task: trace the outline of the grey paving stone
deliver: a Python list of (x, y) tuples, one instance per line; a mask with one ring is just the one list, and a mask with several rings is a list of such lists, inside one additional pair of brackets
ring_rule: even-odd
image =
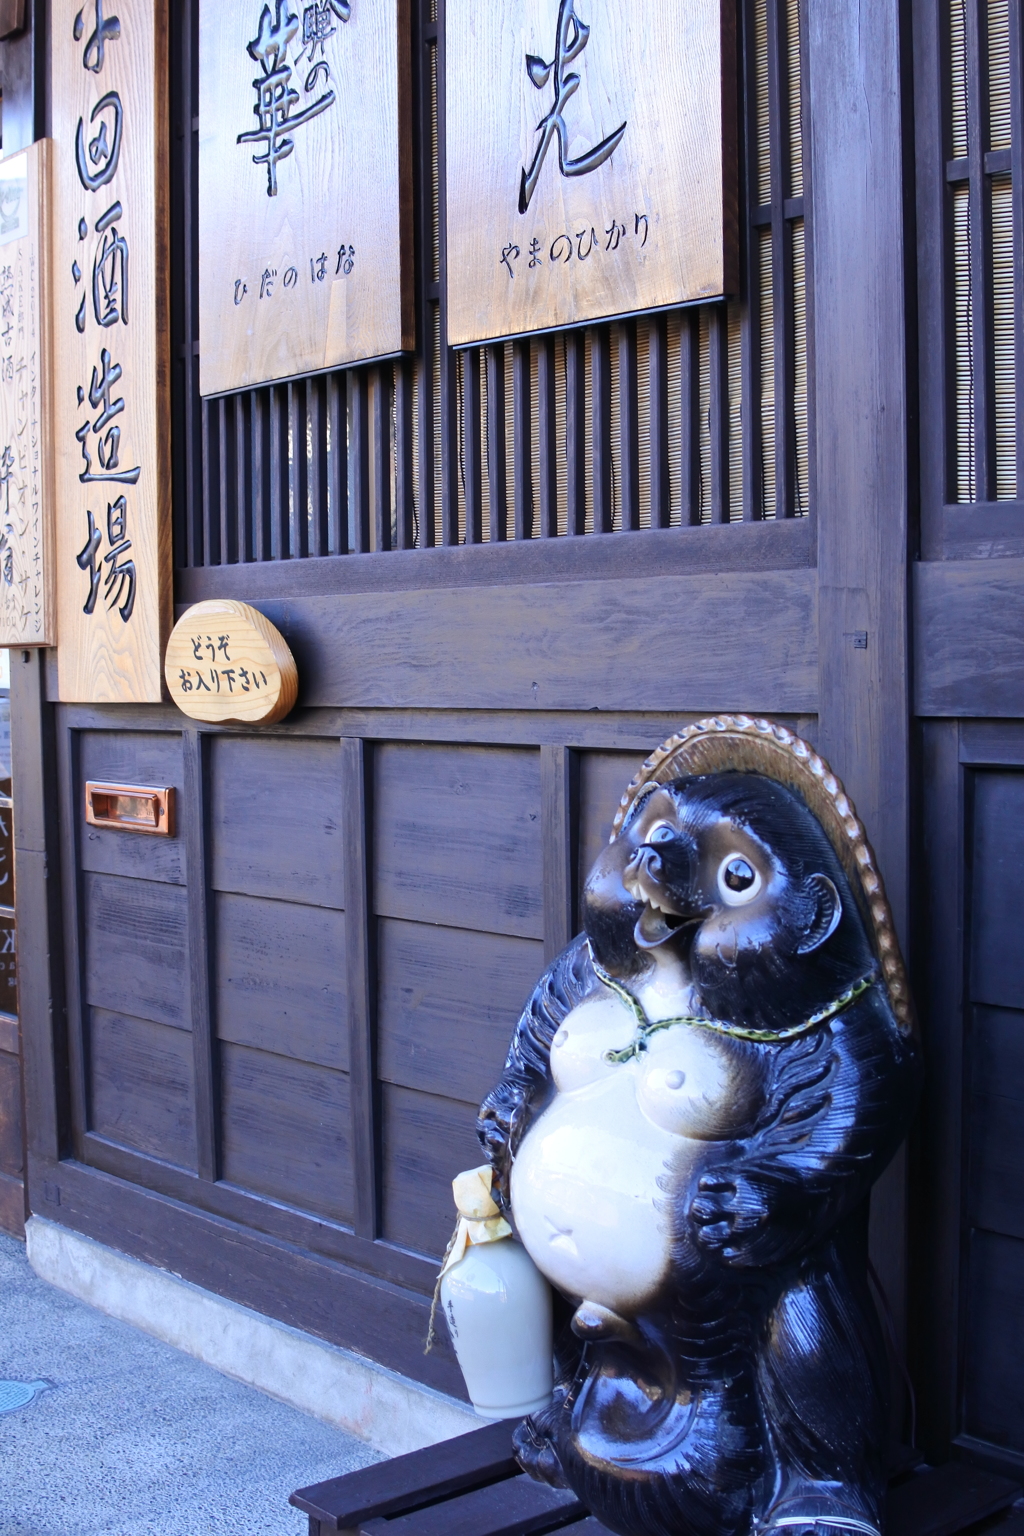
[(236, 1381), (51, 1287), (33, 1274), (21, 1243), (0, 1235), (0, 1380), (49, 1383), (24, 1407), (0, 1415), (0, 1536), (235, 1536), (297, 1536), (306, 1530), (306, 1518), (286, 1503), (292, 1489), (381, 1459), (368, 1445)]

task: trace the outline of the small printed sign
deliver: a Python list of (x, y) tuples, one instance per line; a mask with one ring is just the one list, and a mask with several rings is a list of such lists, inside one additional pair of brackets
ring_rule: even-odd
[(277, 628), (256, 609), (242, 602), (227, 599), (203, 601), (192, 606), (176, 624), (169, 641), (165, 661), (166, 685), (175, 704), (190, 718), (213, 724), (271, 725), (284, 718), (296, 703), (298, 684), (297, 671), (290, 649)]
[(411, 88), (407, 0), (202, 0), (200, 12), (199, 210), (200, 279), (200, 387), (204, 396), (410, 350), (414, 342), (411, 271)]
[(507, 0), (483, 7), (474, 0), (446, 0), (446, 153), (448, 328), (452, 345), (477, 343), (719, 297), (735, 291), (738, 281), (737, 155), (735, 0), (694, 0), (668, 6), (661, 0)]
[(53, 454), (49, 436), (51, 426), (49, 333), (51, 272), (46, 234), (49, 206), (50, 140), (42, 140), (0, 162), (0, 647), (52, 646), (56, 639), (56, 617), (53, 586)]

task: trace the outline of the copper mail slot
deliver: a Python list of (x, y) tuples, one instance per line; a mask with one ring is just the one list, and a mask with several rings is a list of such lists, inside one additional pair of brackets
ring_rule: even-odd
[(85, 813), (87, 825), (164, 836), (174, 836), (175, 791), (173, 787), (160, 788), (113, 784), (88, 781), (85, 786)]

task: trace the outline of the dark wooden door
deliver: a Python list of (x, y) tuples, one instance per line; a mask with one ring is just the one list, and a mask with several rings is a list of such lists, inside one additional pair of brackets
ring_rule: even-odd
[[(42, 1213), (450, 1390), (462, 1391), (450, 1354), (422, 1355), (430, 1292), (452, 1219), (450, 1177), (475, 1162), (474, 1107), (498, 1071), (516, 1014), (541, 967), (574, 933), (577, 889), (637, 763), (682, 722), (721, 710), (774, 715), (813, 740), (845, 779), (877, 845), (899, 922), (905, 922), (908, 842), (907, 441), (897, 0), (825, 8), (768, 0), (741, 3), (744, 288), (734, 302), (456, 355), (444, 343), (444, 14), (439, 0), (414, 7), (419, 349), (408, 363), (308, 378), (207, 403), (198, 399), (195, 300), (195, 2), (173, 7), (176, 601), (228, 595), (254, 602), (286, 634), (300, 666), (300, 705), (286, 723), (265, 732), (196, 729), (172, 708), (53, 707), (45, 662), (16, 666), (19, 899), (24, 914), (31, 1200)], [(177, 786), (180, 835), (168, 842), (84, 827), (85, 779)], [(900, 1328), (904, 1317), (903, 1165), (876, 1199), (876, 1256)]]

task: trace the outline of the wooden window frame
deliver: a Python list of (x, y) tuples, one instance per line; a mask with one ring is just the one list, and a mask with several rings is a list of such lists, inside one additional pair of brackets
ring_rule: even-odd
[[(917, 249), (920, 446), (920, 554), (923, 559), (967, 559), (1024, 554), (1024, 262), (1018, 256), (1014, 273), (1014, 334), (1016, 358), (1016, 450), (1018, 498), (997, 501), (994, 384), (992, 360), (991, 178), (1009, 171), (1012, 181), (1014, 248), (1019, 252), (1024, 219), (1024, 69), (1021, 64), (1022, 32), (1021, 0), (1008, 0), (1011, 68), (1011, 149), (992, 151), (984, 149), (987, 119), (987, 0), (965, 0), (967, 31), (968, 156), (953, 157), (949, 83), (951, 66), (947, 3), (913, 0)], [(955, 330), (953, 260), (953, 188), (967, 184), (970, 190), (969, 232), (974, 357), (974, 429), (975, 501), (957, 501), (957, 429), (955, 395)]]

